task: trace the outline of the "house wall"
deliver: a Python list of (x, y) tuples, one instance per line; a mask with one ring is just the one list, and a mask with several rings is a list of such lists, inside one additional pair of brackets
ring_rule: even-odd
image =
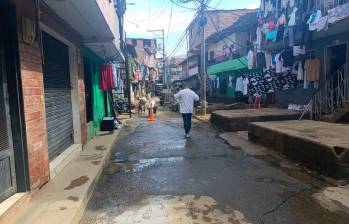
[[(37, 190), (49, 180), (49, 171), (48, 146), (47, 139), (44, 89), (42, 63), (42, 49), (39, 32), (33, 44), (27, 44), (23, 42), (22, 35), (22, 17), (27, 17), (37, 22), (37, 9), (35, 0), (16, 0), (17, 27), (18, 36), (19, 54), (20, 70), (22, 83), (25, 125), (27, 143), (29, 183), (31, 191)], [(70, 61), (71, 64), (75, 59), (76, 64), (73, 66), (75, 70), (75, 78), (76, 82), (72, 84), (74, 90), (72, 95), (75, 99), (72, 104), (75, 109), (74, 125), (74, 141), (80, 143), (85, 144), (87, 139), (86, 126), (85, 98), (84, 77), (84, 73), (80, 55), (81, 41), (78, 35), (56, 16), (52, 15), (50, 11), (41, 7), (41, 22), (58, 34), (76, 45), (76, 49), (70, 49), (70, 55), (76, 55)]]
[[(205, 36), (207, 37), (211, 35), (219, 30), (222, 30), (227, 27), (231, 25), (233, 21), (235, 21), (237, 17), (237, 14), (231, 12), (231, 10), (223, 11), (225, 10), (212, 10), (207, 12), (208, 16), (207, 17), (207, 23), (205, 27)], [(198, 19), (196, 18), (195, 18), (192, 23), (191, 27), (189, 29), (189, 46), (190, 50), (192, 50), (196, 48), (201, 42), (200, 35), (200, 27), (198, 23)]]
[[(342, 33), (334, 35), (319, 39), (313, 40), (313, 42), (311, 50), (315, 51), (316, 58), (320, 60), (321, 65), (320, 70), (320, 87), (326, 80), (326, 74), (327, 76), (326, 68), (327, 58), (326, 51), (327, 47), (333, 45), (337, 43), (345, 43), (349, 44), (349, 32), (344, 32), (346, 33)], [(312, 95), (317, 89), (313, 89), (312, 85), (309, 85), (309, 89), (304, 89), (301, 82), (297, 89), (284, 91), (276, 91), (276, 104), (281, 107), (287, 107), (289, 103), (301, 104), (305, 105), (308, 104)], [(349, 60), (349, 47), (348, 45), (347, 56), (347, 63)]]
[(120, 42), (119, 23), (117, 15), (115, 9), (113, 1), (105, 0), (96, 0), (97, 3), (103, 15), (104, 16), (109, 27), (109, 28), (113, 34), (114, 35), (117, 46), (119, 46)]
[(37, 190), (49, 180), (49, 168), (48, 151), (46, 127), (43, 75), (42, 68), (41, 45), (38, 39), (31, 45), (25, 44), (22, 40), (22, 27), (21, 23), (22, 15), (36, 21), (36, 15), (35, 0), (16, 0), (17, 26), (19, 51), (20, 69), (22, 84), (24, 106), (25, 124), (27, 144), (29, 183), (31, 191)]
[[(92, 94), (93, 120), (92, 125), (93, 126), (88, 129), (88, 133), (89, 139), (96, 135), (96, 133), (100, 131), (100, 125), (102, 120), (105, 115), (105, 111), (104, 98), (103, 91), (99, 89), (100, 80), (100, 76), (99, 67), (103, 62), (104, 61), (100, 58), (90, 50), (86, 48), (84, 48), (83, 53), (83, 55), (89, 59), (91, 68), (90, 67), (91, 74), (84, 74), (87, 75), (91, 75), (92, 85)], [(111, 115), (111, 108), (108, 108), (107, 113), (108, 111), (108, 115)], [(110, 99), (108, 99), (108, 104), (110, 104)]]

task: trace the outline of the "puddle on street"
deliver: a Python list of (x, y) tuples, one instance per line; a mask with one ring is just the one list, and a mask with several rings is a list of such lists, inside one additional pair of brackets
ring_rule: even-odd
[(71, 181), (70, 185), (63, 189), (66, 190), (70, 190), (83, 185), (87, 183), (89, 179), (87, 176), (82, 176), (80, 177), (75, 179)]
[(113, 223), (134, 224), (162, 224), (166, 223), (177, 224), (190, 223), (197, 224), (205, 223), (209, 224), (220, 223), (243, 224), (250, 224), (246, 217), (239, 211), (234, 209), (228, 205), (221, 205), (212, 198), (207, 196), (203, 196), (197, 197), (193, 195), (177, 196), (164, 195), (160, 196), (152, 196), (148, 197), (137, 204), (128, 208), (121, 214), (113, 219)]
[(106, 173), (109, 175), (112, 175), (120, 172), (125, 173), (138, 172), (143, 170), (149, 167), (153, 166), (157, 164), (167, 162), (165, 163), (170, 163), (182, 161), (184, 160), (184, 157), (168, 157), (164, 158), (154, 158), (148, 159), (132, 160), (132, 161), (127, 159), (125, 160), (120, 159), (116, 159), (111, 163), (109, 165), (106, 169)]

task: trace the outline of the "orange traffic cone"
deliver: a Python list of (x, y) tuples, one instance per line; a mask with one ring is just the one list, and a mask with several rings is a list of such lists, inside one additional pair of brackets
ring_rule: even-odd
[(155, 121), (156, 119), (155, 114), (153, 112), (153, 108), (150, 108), (149, 111), (149, 115), (148, 120), (151, 121)]

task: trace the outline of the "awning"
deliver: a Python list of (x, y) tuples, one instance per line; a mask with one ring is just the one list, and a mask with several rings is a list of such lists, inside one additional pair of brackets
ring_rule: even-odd
[(207, 74), (210, 75), (214, 75), (214, 74), (226, 72), (239, 70), (243, 69), (247, 69), (247, 57), (243, 56), (245, 57), (238, 58), (240, 59), (229, 60), (222, 63), (216, 64), (208, 67), (207, 70)]

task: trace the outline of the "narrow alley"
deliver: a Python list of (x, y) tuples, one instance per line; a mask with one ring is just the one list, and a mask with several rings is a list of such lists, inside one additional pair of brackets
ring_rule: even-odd
[[(244, 139), (240, 140), (241, 147), (232, 147), (219, 137), (219, 132), (211, 127), (209, 123), (194, 120), (192, 138), (188, 139), (183, 138), (183, 132), (180, 117), (176, 114), (168, 112), (161, 112), (156, 122), (150, 122), (142, 117), (135, 118), (123, 129), (112, 151), (112, 155), (98, 183), (80, 223), (85, 224), (98, 223), (102, 224), (117, 223), (127, 224), (146, 223), (156, 224), (167, 223), (229, 223), (237, 224), (258, 223), (271, 223), (344, 224), (349, 220), (349, 211), (338, 203), (334, 203), (332, 209), (324, 206), (319, 192), (330, 186), (313, 177), (296, 165), (283, 159), (278, 159), (268, 155), (250, 156), (254, 153), (247, 153), (240, 149), (251, 143)], [(249, 149), (253, 150), (260, 146), (256, 146)]]

